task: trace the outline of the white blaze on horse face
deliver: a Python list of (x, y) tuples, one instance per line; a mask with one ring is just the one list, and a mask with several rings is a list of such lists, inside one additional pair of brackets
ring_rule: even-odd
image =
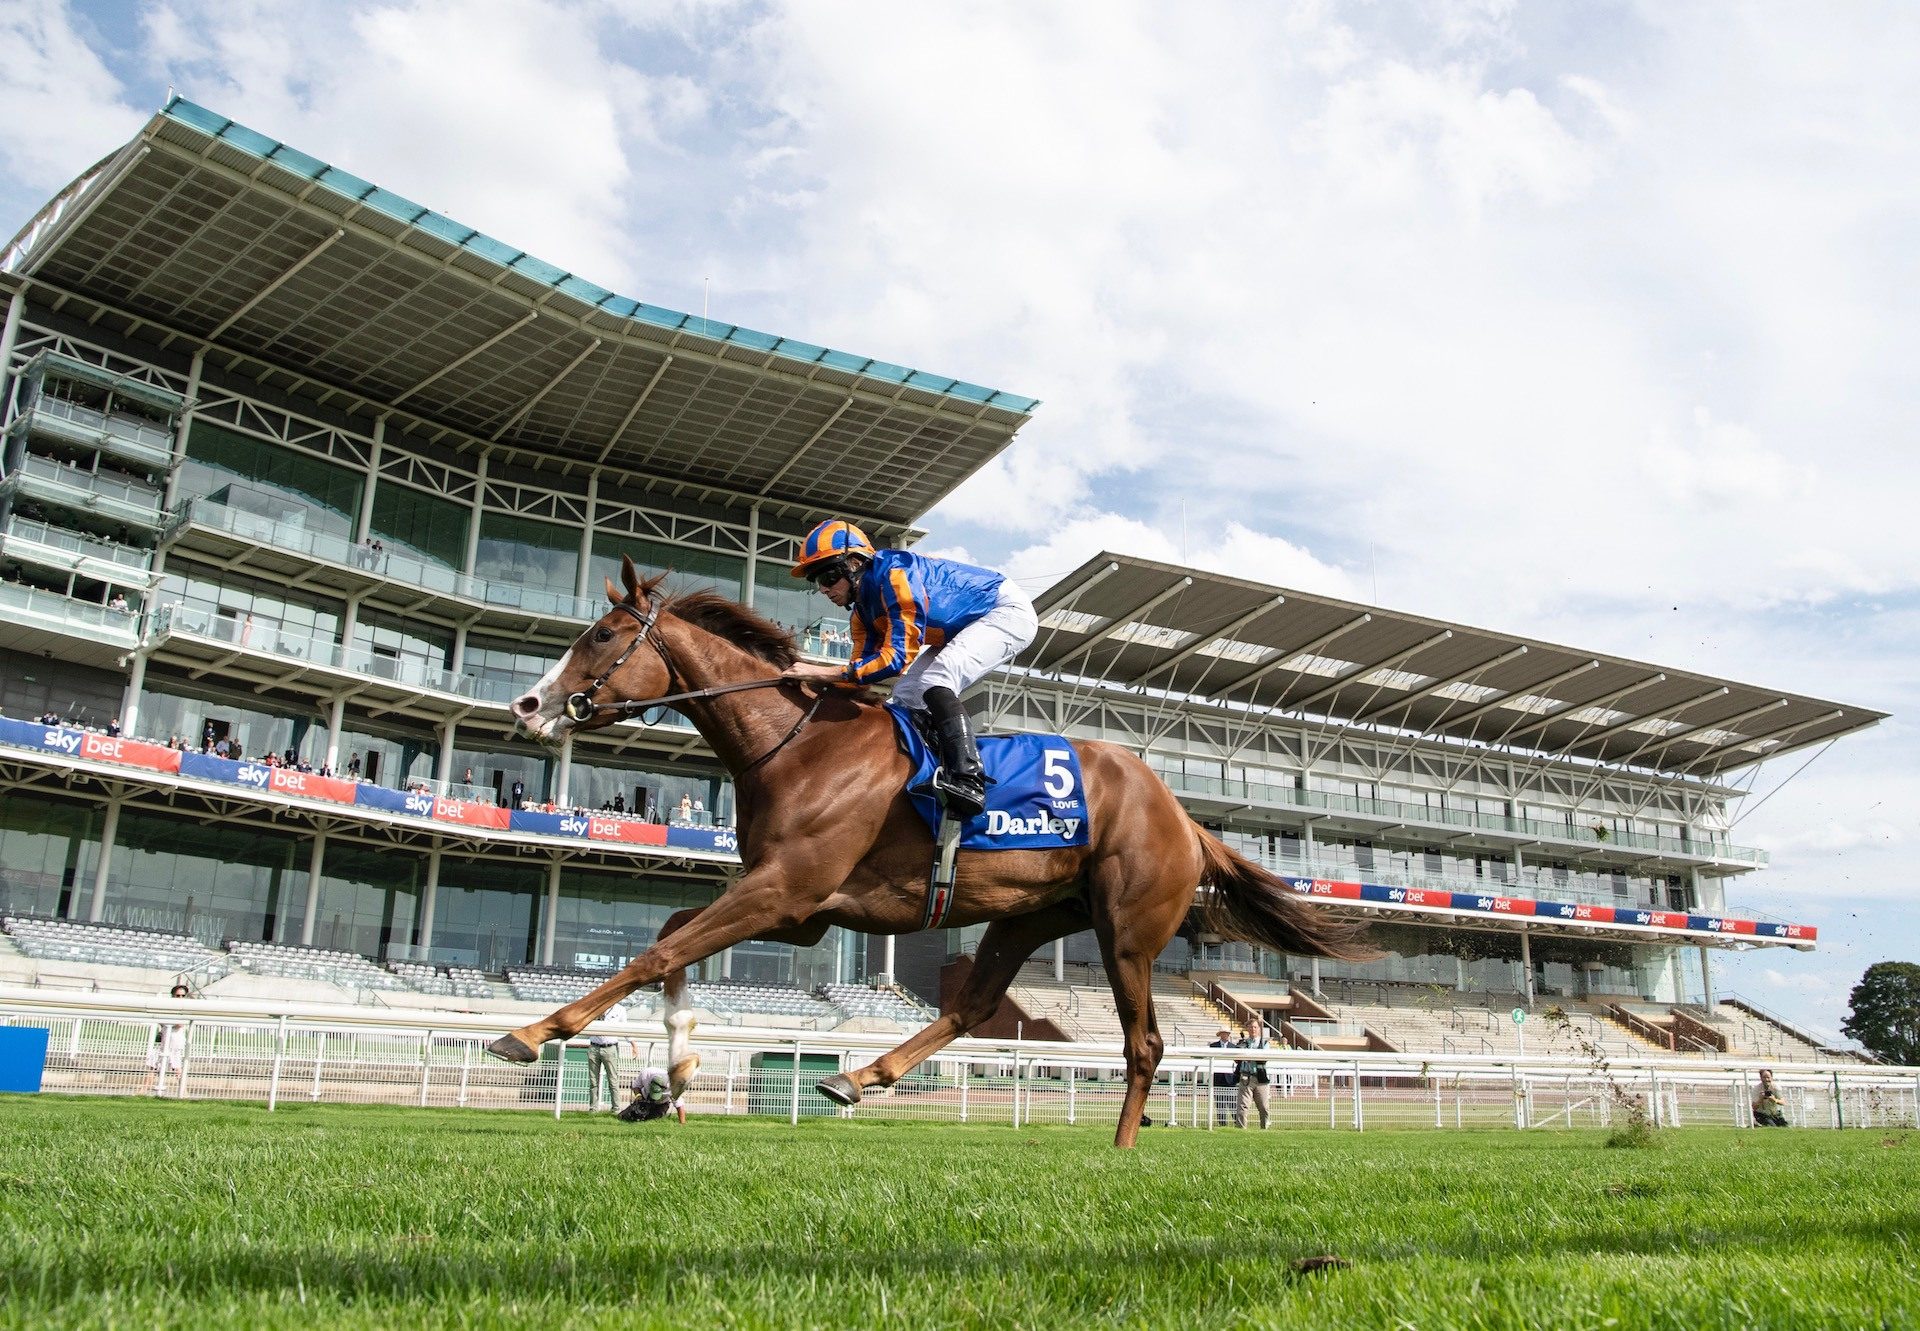
[(553, 734), (559, 721), (564, 715), (565, 696), (557, 691), (557, 682), (566, 675), (574, 650), (570, 648), (533, 686), (528, 693), (538, 701), (538, 709), (530, 716), (521, 718), (521, 725), (536, 738), (546, 738)]

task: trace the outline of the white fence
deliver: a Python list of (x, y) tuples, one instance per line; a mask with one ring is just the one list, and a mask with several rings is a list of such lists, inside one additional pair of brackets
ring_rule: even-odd
[[(0, 989), (0, 1024), (49, 1030), (46, 1091), (282, 1103), (345, 1103), (532, 1110), (557, 1115), (615, 1103), (614, 1094), (590, 1095), (587, 1040), (545, 1046), (537, 1065), (511, 1066), (485, 1055), (483, 1046), (511, 1023), (498, 1015), (384, 1012), (290, 1004), (269, 1010), (247, 1000), (174, 1000)], [(1760, 1062), (1613, 1058), (1603, 1070), (1568, 1053), (1519, 1057), (1314, 1053), (1184, 1048), (1168, 1051), (1147, 1111), (1155, 1123), (1213, 1128), (1229, 1122), (1238, 1092), (1212, 1086), (1213, 1074), (1253, 1057), (1269, 1064), (1274, 1126), (1369, 1128), (1608, 1127), (1638, 1112), (1656, 1126), (1749, 1126)], [(1113, 1123), (1125, 1085), (1118, 1050), (1056, 1043), (964, 1040), (856, 1108), (840, 1109), (813, 1090), (821, 1076), (867, 1063), (900, 1037), (724, 1028), (694, 1033), (703, 1064), (688, 1099), (689, 1113), (773, 1116), (793, 1122), (816, 1116), (1009, 1124)], [(1920, 1070), (1846, 1064), (1776, 1067), (1775, 1083), (1795, 1126), (1884, 1128), (1920, 1125)], [(620, 1080), (666, 1060), (661, 1028), (604, 1023), (592, 1032), (613, 1037)]]

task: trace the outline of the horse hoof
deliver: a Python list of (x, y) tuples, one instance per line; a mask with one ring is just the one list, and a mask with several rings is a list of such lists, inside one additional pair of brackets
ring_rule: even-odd
[(818, 1082), (815, 1088), (827, 1098), (842, 1106), (852, 1106), (861, 1100), (861, 1088), (844, 1074), (836, 1074)]
[(538, 1053), (514, 1035), (508, 1034), (500, 1037), (486, 1046), (486, 1052), (506, 1061), (519, 1064), (531, 1064), (538, 1061)]

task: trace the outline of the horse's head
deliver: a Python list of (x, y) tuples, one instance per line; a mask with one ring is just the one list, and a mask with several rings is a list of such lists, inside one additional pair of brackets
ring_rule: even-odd
[(622, 712), (594, 709), (607, 703), (641, 701), (670, 693), (670, 676), (664, 654), (648, 645), (665, 602), (655, 591), (665, 573), (641, 581), (631, 558), (623, 555), (621, 571), (624, 593), (608, 579), (605, 586), (612, 609), (581, 634), (557, 663), (525, 694), (510, 705), (517, 722), (534, 739), (554, 744), (571, 732), (597, 729), (623, 719)]

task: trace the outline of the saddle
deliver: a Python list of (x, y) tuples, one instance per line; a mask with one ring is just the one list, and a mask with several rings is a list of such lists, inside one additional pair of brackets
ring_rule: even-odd
[(980, 851), (1058, 849), (1089, 844), (1088, 812), (1078, 755), (1070, 742), (1060, 736), (1023, 734), (980, 738), (977, 745), (988, 777), (986, 808), (981, 814), (961, 821), (948, 815), (932, 780), (938, 767), (937, 744), (927, 713), (889, 703), (885, 705), (894, 722), (897, 745), (913, 766), (905, 787), (911, 803), (934, 835), (936, 848), (922, 928), (938, 928), (951, 908), (955, 860), (958, 850)]

